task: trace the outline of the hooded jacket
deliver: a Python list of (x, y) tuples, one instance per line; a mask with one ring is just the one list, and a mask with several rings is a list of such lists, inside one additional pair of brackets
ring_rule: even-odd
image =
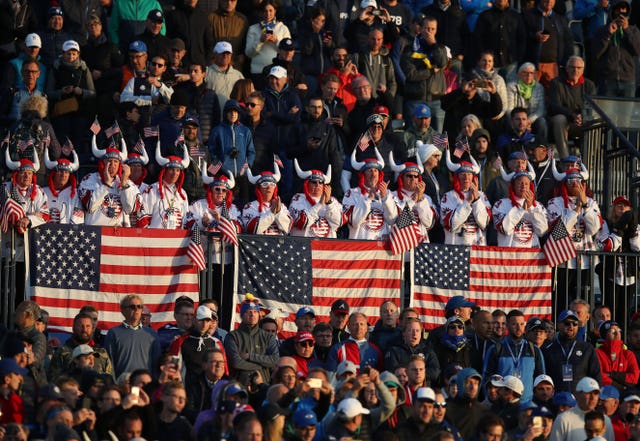
[[(458, 429), (463, 439), (472, 439), (475, 435), (478, 424), (487, 412), (487, 409), (482, 406), (478, 400), (477, 396), (472, 398), (466, 395), (464, 386), (467, 379), (471, 377), (480, 377), (479, 373), (473, 368), (465, 368), (456, 374), (456, 383), (458, 387), (458, 391), (456, 396), (448, 399), (447, 414), (447, 418), (451, 421), (455, 421)], [(479, 391), (480, 385), (477, 386)]]
[(602, 379), (601, 386), (612, 385), (620, 389), (635, 386), (638, 382), (640, 374), (638, 367), (637, 361), (633, 352), (625, 348), (623, 340), (605, 340), (601, 346), (596, 349), (596, 353), (602, 373)]

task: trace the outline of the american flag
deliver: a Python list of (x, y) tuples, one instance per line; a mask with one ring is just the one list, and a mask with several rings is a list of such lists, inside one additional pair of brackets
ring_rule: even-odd
[(462, 137), (456, 141), (455, 148), (454, 152), (453, 153), (457, 158), (461, 158), (465, 151), (469, 151), (469, 146), (468, 141), (466, 137)]
[(191, 238), (188, 245), (187, 255), (191, 260), (193, 264), (199, 271), (203, 271), (206, 267), (206, 262), (202, 245), (200, 230), (196, 223), (193, 228)]
[(222, 163), (219, 161), (215, 162), (217, 163), (212, 163), (207, 169), (208, 173), (212, 176), (215, 176), (220, 170), (222, 166)]
[(17, 142), (16, 147), (18, 151), (22, 153), (23, 152), (29, 147), (33, 145), (33, 141), (30, 137), (29, 139), (22, 139)]
[(117, 120), (112, 126), (106, 129), (105, 130), (105, 136), (108, 138), (112, 137), (117, 134), (121, 133), (120, 127), (119, 127)]
[(409, 305), (418, 309), (421, 319), (429, 330), (444, 323), (444, 307), (451, 296), (463, 295), (481, 308), (491, 311), (498, 308), (505, 310), (518, 309), (522, 310), (526, 316), (537, 316), (543, 318), (551, 318), (551, 271), (541, 251), (537, 249), (477, 246), (462, 246), (431, 244), (421, 244), (413, 250), (412, 293)]
[(133, 152), (138, 154), (140, 155), (144, 155), (145, 145), (143, 140), (140, 136), (137, 141), (133, 148)]
[(279, 156), (274, 154), (274, 161), (282, 170), (284, 167), (283, 162)]
[(369, 134), (370, 133), (367, 129), (360, 137), (357, 143), (357, 148), (361, 151), (365, 151), (368, 147), (371, 140), (372, 140)]
[(239, 306), (246, 292), (251, 292), (273, 311), (277, 311), (289, 316), (285, 319), (284, 334), (290, 336), (297, 330), (294, 322), (296, 310), (306, 304), (314, 308), (318, 322), (328, 322), (331, 305), (337, 299), (345, 299), (352, 309), (367, 314), (371, 325), (375, 324), (381, 303), (390, 300), (399, 305), (402, 280), (403, 257), (391, 255), (388, 243), (376, 241), (344, 240), (316, 240), (308, 238), (256, 235), (240, 235), (239, 240), (238, 274), (236, 278), (238, 285), (235, 291), (238, 295), (236, 313), (232, 314), (232, 327), (239, 319)]
[(553, 224), (550, 229), (550, 232), (543, 246), (543, 251), (549, 266), (553, 267), (566, 262), (576, 257), (577, 256), (575, 247), (564, 223), (560, 217)]
[(45, 224), (29, 231), (29, 259), (27, 263), (30, 274), (28, 285), (33, 300), (50, 313), (49, 327), (63, 331), (71, 331), (74, 313), (86, 304), (94, 304), (101, 312), (100, 323), (102, 330), (118, 325), (122, 320), (119, 303), (123, 296), (129, 293), (139, 293), (153, 314), (155, 326), (160, 326), (173, 321), (173, 302), (183, 294), (197, 301), (199, 293), (198, 273), (187, 255), (190, 232), (183, 230), (144, 229)]
[(221, 233), (221, 239), (226, 243), (236, 246), (238, 246), (238, 241), (236, 224), (233, 223), (229, 218), (229, 214), (226, 205), (223, 203), (217, 228)]
[(99, 135), (97, 134), (101, 131), (101, 127), (97, 118), (97, 115), (91, 125), (89, 130), (95, 135)]
[(61, 149), (63, 154), (66, 156), (72, 155), (71, 154), (74, 148), (74, 146), (71, 140), (67, 137), (66, 140)]
[(441, 134), (434, 134), (432, 138), (432, 141), (435, 146), (442, 150), (443, 150), (448, 147), (448, 137), (447, 132), (445, 132)]
[(175, 140), (174, 145), (177, 146), (179, 145), (177, 144), (183, 143), (185, 139), (184, 137), (184, 133), (181, 131), (177, 139)]
[(145, 138), (153, 137), (157, 137), (159, 133), (158, 126), (148, 126), (143, 129), (143, 134)]
[(0, 228), (3, 234), (9, 231), (10, 226), (18, 220), (25, 217), (25, 212), (23, 208), (15, 199), (11, 198), (7, 198), (2, 208), (0, 219)]
[(396, 220), (395, 224), (391, 228), (389, 238), (391, 244), (392, 254), (396, 255), (415, 248), (420, 242), (420, 234), (414, 220), (414, 216), (407, 203), (405, 206)]

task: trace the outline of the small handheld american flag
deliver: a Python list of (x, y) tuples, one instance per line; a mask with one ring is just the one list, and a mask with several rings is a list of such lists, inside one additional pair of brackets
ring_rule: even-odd
[(457, 158), (461, 158), (465, 151), (469, 151), (469, 146), (468, 141), (466, 137), (462, 137), (456, 141), (455, 148), (454, 152), (453, 153)]
[(192, 236), (188, 246), (187, 252), (187, 256), (192, 260), (193, 264), (197, 267), (199, 271), (203, 271), (206, 267), (206, 262), (201, 242), (201, 235), (199, 227), (195, 224), (192, 232)]
[(415, 248), (420, 242), (420, 235), (417, 226), (414, 222), (414, 216), (412, 212), (409, 208), (408, 204), (406, 204), (398, 217), (395, 224), (391, 228), (389, 237), (393, 255)]
[(549, 266), (553, 267), (566, 262), (576, 257), (577, 256), (575, 247), (571, 238), (562, 219), (558, 218), (552, 225), (547, 239), (542, 249)]
[(158, 126), (148, 126), (143, 129), (143, 134), (145, 138), (153, 137), (157, 137), (159, 133)]
[(101, 127), (97, 118), (97, 115), (90, 127), (90, 131), (95, 135), (99, 135), (97, 134), (101, 131)]
[(433, 144), (437, 147), (442, 150), (446, 149), (448, 146), (448, 137), (447, 132), (445, 132), (441, 134), (434, 134), (432, 140)]

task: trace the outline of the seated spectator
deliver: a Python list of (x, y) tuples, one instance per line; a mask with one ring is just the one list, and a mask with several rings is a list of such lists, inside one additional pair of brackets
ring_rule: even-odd
[(507, 90), (507, 102), (505, 106), (505, 112), (510, 112), (517, 107), (522, 107), (528, 111), (529, 119), (531, 126), (531, 132), (541, 138), (548, 139), (548, 130), (546, 118), (546, 112), (544, 88), (536, 79), (536, 69), (534, 63), (525, 62), (519, 67), (516, 80), (509, 81), (506, 86)]
[(525, 151), (525, 146), (534, 141), (535, 137), (530, 130), (530, 121), (528, 116), (528, 112), (525, 108), (519, 107), (514, 107), (510, 113), (510, 125), (507, 132), (500, 134), (496, 142), (496, 149), (505, 163), (510, 155), (515, 152)]
[(399, 366), (407, 366), (414, 356), (419, 355), (425, 360), (426, 366), (426, 376), (427, 384), (436, 384), (440, 374), (440, 364), (438, 359), (432, 348), (423, 337), (423, 327), (421, 322), (416, 318), (408, 319), (402, 331), (402, 340), (394, 343), (384, 354), (385, 369), (393, 373)]

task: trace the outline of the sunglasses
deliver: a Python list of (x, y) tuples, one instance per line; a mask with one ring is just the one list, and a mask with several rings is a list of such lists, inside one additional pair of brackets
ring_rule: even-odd
[(163, 67), (166, 65), (164, 64), (155, 62), (151, 62), (150, 65), (153, 66), (159, 67)]
[(247, 102), (246, 105), (247, 107), (252, 108), (256, 107), (259, 104), (252, 102)]
[(315, 346), (315, 342), (311, 341), (305, 341), (297, 343), (302, 347), (306, 348), (313, 347)]
[(277, 186), (276, 185), (275, 183), (271, 182), (262, 182), (260, 185), (261, 188), (266, 188), (264, 189)]
[(417, 179), (420, 177), (417, 175), (409, 174), (404, 176), (408, 177), (407, 178), (413, 179)]
[(129, 304), (131, 305), (127, 305), (127, 309), (128, 308), (132, 310), (141, 310), (143, 309), (143, 305), (139, 304)]
[(450, 329), (464, 329), (464, 326), (459, 324), (453, 324), (448, 327)]
[(434, 408), (446, 408), (447, 404), (446, 402), (435, 402), (434, 404)]
[(564, 324), (566, 326), (570, 326), (575, 327), (579, 326), (579, 323), (576, 321), (565, 321)]
[(224, 193), (228, 191), (228, 189), (220, 187), (216, 187), (212, 189), (216, 192)]

